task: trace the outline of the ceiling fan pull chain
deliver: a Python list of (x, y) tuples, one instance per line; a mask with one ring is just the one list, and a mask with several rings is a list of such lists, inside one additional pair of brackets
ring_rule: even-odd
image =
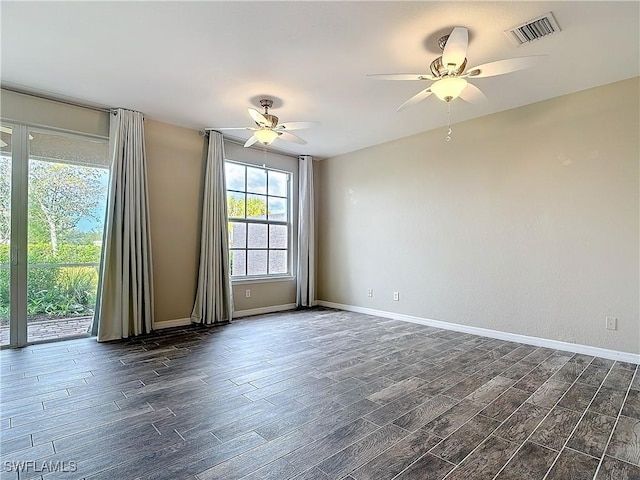
[(451, 102), (447, 102), (447, 106), (448, 112), (447, 110), (448, 129), (446, 139), (447, 143), (451, 141), (451, 135), (452, 133), (450, 116), (451, 116), (450, 108)]

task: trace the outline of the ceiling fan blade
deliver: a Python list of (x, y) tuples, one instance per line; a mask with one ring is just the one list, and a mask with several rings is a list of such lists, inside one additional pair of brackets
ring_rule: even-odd
[(286, 132), (278, 132), (278, 138), (284, 140), (295, 143), (304, 145), (308, 143), (305, 140), (301, 138), (296, 135)]
[(427, 80), (436, 80), (437, 78), (432, 75), (428, 74), (369, 74), (364, 76), (366, 77), (378, 80), (400, 80), (404, 81)]
[(271, 126), (271, 123), (265, 118), (263, 114), (252, 108), (248, 108), (248, 111), (253, 120), (260, 125), (264, 126), (267, 125)]
[(432, 93), (429, 87), (426, 89), (421, 91), (402, 104), (396, 111), (397, 112), (401, 111), (403, 109), (408, 106), (413, 105), (427, 98)]
[(467, 86), (464, 88), (459, 96), (463, 100), (475, 104), (483, 104), (488, 101), (486, 97), (482, 91), (477, 87), (471, 83), (467, 83)]
[(287, 122), (278, 125), (273, 129), (277, 131), (281, 130), (285, 130), (289, 131), (309, 128), (320, 125), (320, 122), (311, 121), (309, 122)]
[(244, 147), (249, 147), (257, 142), (258, 142), (258, 138), (254, 135), (253, 135), (245, 142)]
[(468, 30), (464, 27), (455, 27), (452, 31), (447, 40), (443, 51), (442, 60), (443, 64), (450, 72), (458, 69), (463, 64), (466, 57), (468, 42)]
[(500, 75), (513, 72), (531, 67), (538, 63), (543, 58), (548, 55), (536, 55), (532, 56), (520, 57), (496, 61), (487, 63), (471, 68), (467, 70), (467, 75), (474, 78), (480, 78)]

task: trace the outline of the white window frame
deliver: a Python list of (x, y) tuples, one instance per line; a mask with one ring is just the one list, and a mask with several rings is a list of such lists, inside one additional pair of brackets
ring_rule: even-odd
[(231, 252), (235, 250), (246, 251), (245, 260), (248, 269), (248, 252), (251, 250), (267, 251), (267, 273), (269, 266), (269, 250), (280, 251), (285, 250), (279, 248), (269, 249), (269, 225), (281, 225), (287, 227), (287, 273), (248, 275), (232, 275), (230, 270), (230, 276), (232, 283), (247, 283), (256, 282), (289, 280), (294, 278), (292, 266), (293, 260), (293, 245), (292, 194), (293, 172), (264, 165), (258, 165), (235, 160), (225, 159), (225, 164), (233, 164), (245, 167), (245, 183), (243, 191), (226, 188), (226, 194), (231, 193), (240, 193), (246, 196), (254, 192), (247, 192), (247, 179), (246, 168), (255, 168), (280, 173), (287, 175), (287, 196), (283, 197), (275, 195), (268, 195), (268, 191), (264, 194), (266, 198), (272, 197), (281, 199), (286, 197), (287, 212), (287, 216), (286, 220), (275, 220), (246, 218), (246, 210), (245, 213), (245, 218), (228, 216), (228, 223), (238, 222), (247, 224), (247, 231), (249, 224), (259, 224), (267, 226), (267, 248), (252, 248), (248, 247), (248, 242), (245, 242), (245, 247), (231, 247), (231, 238), (229, 238), (229, 262), (231, 262)]

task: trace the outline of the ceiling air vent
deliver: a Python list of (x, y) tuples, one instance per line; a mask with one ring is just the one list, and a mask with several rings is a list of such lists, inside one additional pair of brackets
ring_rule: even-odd
[(561, 31), (561, 30), (551, 11), (524, 24), (512, 28), (504, 32), (512, 43), (517, 47), (530, 42), (552, 34)]

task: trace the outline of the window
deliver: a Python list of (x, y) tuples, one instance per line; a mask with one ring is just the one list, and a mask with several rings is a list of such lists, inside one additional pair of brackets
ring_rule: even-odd
[(248, 165), (227, 161), (225, 166), (226, 172), (227, 201), (229, 221), (229, 237), (231, 276), (235, 278), (261, 276), (281, 276), (290, 274), (290, 187), (291, 173), (267, 168)]

